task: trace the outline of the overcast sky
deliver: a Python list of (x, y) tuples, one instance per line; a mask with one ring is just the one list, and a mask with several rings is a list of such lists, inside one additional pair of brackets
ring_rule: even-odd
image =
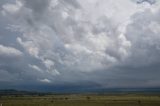
[(0, 0), (0, 89), (11, 88), (25, 88), (27, 85), (29, 89), (41, 87), (70, 86), (91, 87), (101, 88), (140, 87), (160, 87), (160, 7), (160, 0)]

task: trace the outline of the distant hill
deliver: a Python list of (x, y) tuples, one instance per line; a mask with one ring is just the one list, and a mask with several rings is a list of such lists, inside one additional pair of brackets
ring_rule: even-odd
[(160, 94), (160, 88), (120, 88), (104, 89), (77, 89), (79, 90), (73, 89), (71, 90), (70, 88), (70, 90), (63, 88), (63, 91), (62, 89), (56, 90), (58, 89), (54, 90), (53, 88), (53, 91), (44, 92), (36, 91), (24, 91), (26, 90), (22, 91), (23, 90), (8, 89), (0, 90), (0, 96), (14, 95), (15, 96), (30, 95), (37, 95), (41, 96), (45, 95), (60, 94), (89, 94), (87, 93), (92, 94), (121, 94), (136, 93), (149, 94), (147, 93), (154, 94), (158, 94), (156, 93)]
[(44, 95), (48, 93), (45, 93), (40, 92), (28, 91), (22, 91), (11, 89), (3, 89), (5, 90), (0, 90), (0, 96), (14, 95), (18, 96), (23, 95)]

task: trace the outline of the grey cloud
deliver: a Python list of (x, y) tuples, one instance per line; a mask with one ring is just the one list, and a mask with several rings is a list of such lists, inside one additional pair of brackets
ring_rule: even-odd
[(132, 62), (132, 66), (136, 65), (137, 67), (138, 65), (141, 66), (146, 65), (159, 63), (160, 62), (158, 58), (159, 58), (160, 51), (159, 47), (160, 47), (159, 41), (160, 43), (159, 32), (160, 24), (158, 18), (159, 16), (160, 18), (159, 11), (155, 12), (157, 13), (152, 13), (152, 12), (147, 10), (144, 12), (135, 14), (132, 18), (133, 18), (133, 23), (132, 23), (128, 25), (126, 34), (127, 38), (131, 41), (132, 45), (132, 54), (130, 58)]
[[(68, 1), (64, 0), (60, 0), (58, 1), (62, 3), (66, 3), (76, 8), (80, 8), (81, 7), (79, 3), (78, 4), (77, 0), (66, 0)], [(65, 5), (66, 4), (64, 4), (64, 5)]]
[(137, 0), (137, 4), (138, 3), (148, 2), (149, 4), (153, 4), (157, 1), (155, 0)]
[(46, 1), (42, 0), (33, 0), (35, 1), (29, 0), (23, 0), (24, 4), (24, 7), (25, 5), (28, 9), (29, 8), (33, 10), (33, 12), (38, 13), (43, 13), (48, 7), (51, 1), (52, 0), (44, 0)]
[[(39, 15), (40, 20), (37, 20), (33, 17), (37, 15), (36, 12), (38, 11), (29, 12), (29, 9), (36, 10), (32, 7), (36, 7), (37, 6), (30, 7), (26, 6), (26, 8), (22, 7), (26, 10), (26, 14), (23, 10), (23, 14), (21, 10), (17, 10), (17, 15), (28, 14), (26, 18), (22, 16), (19, 20), (18, 18), (17, 23), (21, 22), (21, 19), (23, 22), (19, 25), (21, 25), (21, 29), (23, 34), (23, 39), (19, 38), (17, 39), (29, 53), (30, 54), (35, 57), (38, 58), (45, 63), (46, 60), (52, 61), (52, 67), (55, 67), (59, 64), (64, 65), (67, 69), (67, 67), (74, 68), (70, 70), (82, 70), (84, 69), (81, 69), (82, 64), (86, 69), (84, 70), (91, 70), (92, 68), (101, 67), (108, 66), (108, 63), (112, 65), (112, 61), (113, 62), (117, 61), (116, 57), (113, 57), (106, 52), (106, 55), (105, 53), (106, 47), (112, 51), (113, 48), (118, 48), (119, 50), (118, 54), (116, 55), (123, 55), (123, 52), (126, 52), (127, 47), (122, 47), (128, 45), (123, 45), (119, 44), (120, 46), (119, 48), (116, 43), (119, 39), (122, 39), (118, 37), (120, 33), (114, 33), (115, 37), (118, 40), (114, 43), (114, 38), (110, 35), (115, 31), (109, 27), (105, 25), (104, 28), (109, 28), (106, 30), (111, 30), (110, 32), (103, 30), (99, 33), (95, 34), (92, 33), (92, 28), (97, 25), (93, 25), (90, 21), (86, 22), (81, 21), (74, 18), (76, 12), (76, 8), (75, 6), (75, 11), (70, 12), (68, 8), (69, 5), (65, 4), (63, 9), (60, 4), (56, 5), (61, 7), (58, 7), (54, 10), (58, 12), (53, 12), (49, 10), (49, 6), (46, 10), (45, 5), (43, 9), (44, 10), (45, 10), (48, 16), (52, 16), (54, 20), (47, 18), (49, 20), (45, 20), (47, 19), (43, 17), (43, 12), (40, 8), (39, 12), (42, 13), (42, 15)], [(113, 42), (113, 47), (107, 47), (108, 43), (104, 40), (106, 39), (110, 40), (112, 44)], [(104, 64), (104, 66), (101, 62), (103, 58), (104, 58), (107, 64)], [(63, 12), (68, 15), (68, 17), (64, 16), (63, 17)], [(96, 39), (96, 35), (97, 36), (99, 40), (97, 43)], [(38, 3), (35, 2), (36, 5), (39, 6), (39, 0)], [(100, 21), (100, 23), (95, 23), (98, 24), (102, 24), (104, 23)], [(124, 38), (122, 42), (127, 42)], [(48, 51), (44, 54), (44, 50)], [(67, 51), (71, 52), (69, 54), (65, 51)], [(76, 66), (78, 67), (74, 67), (74, 64), (78, 65)], [(66, 7), (67, 10), (62, 10)], [(102, 38), (104, 41), (101, 43)], [(85, 57), (89, 56), (89, 58), (88, 59)], [(34, 25), (30, 23), (34, 22)], [(80, 38), (83, 41), (79, 41)], [(64, 52), (66, 52), (66, 53), (62, 54), (60, 54)], [(28, 23), (29, 27), (28, 25), (24, 23)], [(49, 26), (54, 26), (53, 28)], [(45, 43), (47, 45), (42, 45)], [(32, 21), (28, 21), (28, 20), (32, 20)], [(100, 48), (97, 46), (101, 46)], [(59, 50), (61, 51), (57, 51), (57, 49)], [(70, 2), (66, 2), (69, 3), (70, 5)], [(80, 53), (85, 52), (82, 54)], [(91, 63), (88, 62), (91, 61)], [(88, 66), (89, 64), (90, 68)], [(73, 17), (72, 15), (73, 12)], [(58, 40), (59, 42), (56, 41)], [(98, 56), (95, 55), (100, 55)]]

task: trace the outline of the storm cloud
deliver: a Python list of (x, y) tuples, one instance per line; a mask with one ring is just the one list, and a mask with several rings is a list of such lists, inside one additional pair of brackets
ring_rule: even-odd
[(66, 85), (69, 84), (73, 85), (77, 83), (88, 85), (92, 84), (96, 86), (107, 87), (160, 87), (160, 78), (157, 77), (160, 72), (160, 67), (158, 66), (160, 63), (160, 19), (160, 2), (155, 0), (115, 0), (117, 1), (109, 0), (33, 0), (8, 0), (6, 1), (2, 0), (0, 3), (0, 68), (0, 83), (3, 83), (4, 87), (8, 87), (11, 83), (16, 86), (34, 84), (40, 85), (47, 84), (44, 86), (51, 85), (62, 84)]

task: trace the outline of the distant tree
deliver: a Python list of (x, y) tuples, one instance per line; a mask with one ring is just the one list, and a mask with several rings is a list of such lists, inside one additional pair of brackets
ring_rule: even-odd
[(65, 100), (68, 100), (70, 98), (66, 97), (65, 96)]
[(138, 102), (139, 106), (141, 103), (141, 101), (139, 99)]
[(88, 100), (92, 99), (88, 96), (85, 98)]

